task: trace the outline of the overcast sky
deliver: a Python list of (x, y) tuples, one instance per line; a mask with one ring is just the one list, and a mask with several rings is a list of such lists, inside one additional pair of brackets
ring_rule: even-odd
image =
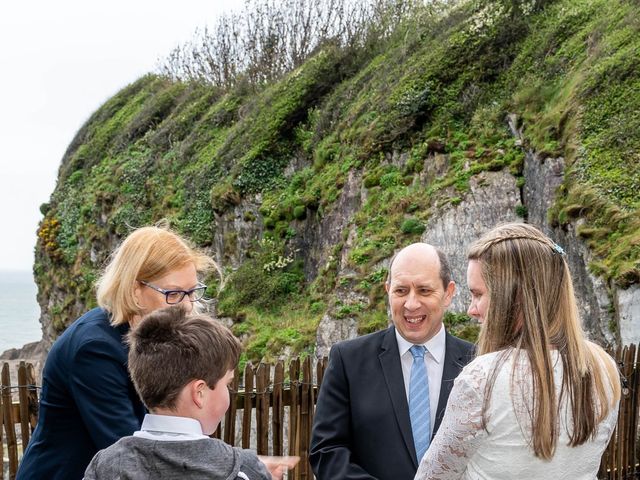
[(154, 68), (158, 59), (167, 54), (175, 46), (191, 39), (196, 29), (213, 24), (216, 17), (225, 11), (243, 6), (240, 0), (184, 0), (180, 2), (160, 0), (112, 0), (108, 2), (96, 2), (84, 0), (32, 1), (5, 1), (0, 4), (0, 210), (3, 214), (0, 220), (0, 270), (31, 270), (38, 222), (42, 218), (38, 207), (48, 200), (54, 188), (60, 162), (66, 148), (79, 128), (100, 105), (122, 88)]

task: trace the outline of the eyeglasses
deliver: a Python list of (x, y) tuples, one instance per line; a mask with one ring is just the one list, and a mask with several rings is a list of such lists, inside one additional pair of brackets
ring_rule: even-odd
[(156, 291), (165, 295), (166, 303), (172, 305), (181, 303), (187, 295), (191, 302), (195, 302), (201, 300), (205, 293), (207, 286), (201, 283), (192, 289), (186, 291), (184, 290), (167, 290), (144, 281), (140, 281), (138, 282)]

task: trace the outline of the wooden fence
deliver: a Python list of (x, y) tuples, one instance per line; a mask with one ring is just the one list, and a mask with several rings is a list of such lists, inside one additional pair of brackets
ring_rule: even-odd
[(599, 478), (608, 480), (631, 479), (640, 478), (638, 443), (639, 392), (640, 382), (638, 364), (639, 345), (633, 344), (618, 349), (614, 352), (610, 352), (618, 364), (620, 369), (623, 393), (619, 409), (618, 421), (610, 442), (602, 457), (600, 469)]
[[(230, 407), (214, 435), (230, 444), (255, 449), (259, 455), (297, 455), (302, 459), (297, 467), (288, 474), (288, 479), (300, 480), (313, 478), (308, 460), (310, 436), (317, 393), (327, 362), (327, 358), (317, 361), (313, 366), (310, 357), (301, 361), (297, 358), (291, 360), (286, 367), (284, 361), (279, 361), (274, 366), (262, 363), (255, 367), (248, 363), (245, 368), (242, 382), (237, 372), (230, 390)], [(15, 478), (22, 445), (26, 445), (37, 422), (38, 399), (32, 365), (21, 362), (18, 368), (18, 386), (12, 386), (9, 376), (9, 365), (5, 363), (2, 369), (2, 420), (3, 426), (0, 430), (0, 454), (4, 459), (5, 445), (8, 453), (9, 479)], [(12, 400), (12, 393), (18, 391), (19, 401)], [(4, 478), (3, 469), (0, 469), (0, 480)], [(21, 435), (21, 441), (18, 441), (17, 429)], [(2, 435), (3, 428), (6, 434), (6, 442)]]
[[(273, 368), (270, 364), (260, 363), (256, 369), (249, 363), (244, 369), (244, 381), (241, 385), (237, 373), (230, 392), (230, 407), (214, 435), (229, 444), (255, 449), (259, 455), (299, 455), (301, 460), (297, 467), (289, 474), (288, 478), (304, 480), (314, 478), (308, 460), (310, 438), (318, 387), (322, 383), (322, 379), (327, 363), (327, 357), (317, 361), (313, 370), (311, 359), (308, 357), (301, 362), (296, 357), (289, 362), (287, 372), (283, 361), (278, 361)], [(253, 419), (255, 422), (255, 433), (256, 445), (251, 444)], [(236, 421), (240, 418), (241, 424), (239, 428), (241, 439), (236, 439), (237, 426)]]
[[(255, 367), (248, 363), (241, 379), (237, 373), (232, 385), (230, 407), (223, 421), (214, 435), (227, 443), (257, 450), (258, 454), (271, 455), (297, 455), (301, 457), (300, 464), (289, 474), (288, 479), (313, 479), (308, 460), (310, 436), (318, 387), (321, 384), (327, 361), (326, 357), (312, 365), (310, 358), (301, 361), (293, 358), (287, 366), (282, 360), (273, 365), (261, 364)], [(640, 375), (637, 368), (639, 349), (637, 345), (631, 345), (617, 350), (614, 355), (620, 366), (624, 381), (622, 398), (617, 426), (602, 459), (599, 475), (600, 479), (615, 480), (640, 478), (640, 468), (638, 464), (638, 428)], [(17, 468), (21, 445), (26, 445), (37, 420), (37, 392), (32, 366), (23, 362), (18, 367), (18, 386), (11, 386), (8, 364), (4, 364), (2, 371), (2, 384), (1, 407), (3, 428), (0, 428), (0, 454), (5, 458), (5, 444), (8, 455), (9, 478), (14, 479)], [(21, 434), (21, 443), (17, 439), (17, 431)], [(12, 399), (17, 390), (18, 401)], [(5, 477), (0, 469), (0, 480)]]
[[(9, 364), (4, 363), (1, 372), (1, 384), (0, 407), (3, 428), (0, 428), (0, 456), (3, 460), (0, 472), (0, 479), (4, 479), (5, 444), (8, 453), (9, 473), (9, 478), (14, 479), (18, 467), (19, 447), (28, 443), (31, 434), (37, 423), (38, 397), (33, 366), (24, 362), (19, 363), (17, 385), (12, 386), (9, 369)], [(20, 442), (18, 442), (17, 428), (19, 424)], [(13, 401), (17, 390), (18, 402)], [(3, 429), (6, 435), (6, 441), (3, 433)]]

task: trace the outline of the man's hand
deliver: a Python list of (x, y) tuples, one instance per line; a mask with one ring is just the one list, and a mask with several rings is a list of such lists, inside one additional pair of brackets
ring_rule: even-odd
[(282, 480), (283, 478), (284, 472), (295, 467), (301, 458), (298, 456), (268, 456), (258, 455), (258, 458), (264, 463), (274, 480)]

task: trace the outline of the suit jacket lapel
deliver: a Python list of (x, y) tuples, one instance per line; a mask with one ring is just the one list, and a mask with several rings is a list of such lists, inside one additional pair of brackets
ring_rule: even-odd
[(442, 379), (438, 404), (433, 431), (433, 436), (440, 426), (448, 400), (449, 394), (453, 386), (454, 381), (466, 363), (464, 358), (465, 354), (459, 347), (450, 334), (446, 332), (445, 354)]
[(415, 447), (412, 433), (406, 394), (398, 347), (394, 327), (390, 327), (384, 336), (381, 345), (381, 350), (379, 358), (389, 393), (393, 406), (393, 411), (396, 417), (406, 448), (411, 454), (415, 470), (418, 467), (416, 458)]

